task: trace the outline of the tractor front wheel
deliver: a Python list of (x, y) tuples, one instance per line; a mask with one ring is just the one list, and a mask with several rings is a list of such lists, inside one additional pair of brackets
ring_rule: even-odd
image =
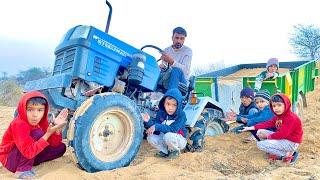
[(203, 111), (202, 115), (206, 120), (206, 126), (205, 135), (208, 136), (216, 136), (223, 133), (227, 132), (229, 130), (229, 126), (223, 121), (221, 119), (223, 116), (223, 112), (217, 109), (207, 108)]
[(71, 123), (70, 129), (68, 135), (74, 159), (84, 169), (89, 172), (94, 172), (113, 169), (129, 165), (136, 155), (139, 149), (143, 136), (143, 126), (140, 113), (134, 102), (127, 97), (119, 94), (111, 94), (109, 95), (97, 95), (89, 99), (82, 104), (75, 113), (73, 120)]

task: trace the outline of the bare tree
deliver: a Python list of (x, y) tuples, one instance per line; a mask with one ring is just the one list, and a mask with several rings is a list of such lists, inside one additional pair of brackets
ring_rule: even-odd
[(23, 93), (22, 87), (20, 86), (16, 80), (3, 80), (1, 81), (0, 82), (0, 105), (11, 106), (16, 106), (19, 101), (19, 100)]
[(312, 25), (303, 25), (299, 24), (294, 26), (294, 32), (291, 36), (289, 40), (289, 42), (293, 48), (295, 54), (296, 54), (301, 57), (314, 59), (318, 59), (320, 54), (320, 29)]

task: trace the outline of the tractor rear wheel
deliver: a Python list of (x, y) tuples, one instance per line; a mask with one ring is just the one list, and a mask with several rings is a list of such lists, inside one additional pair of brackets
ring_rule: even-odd
[(74, 158), (79, 165), (88, 172), (94, 172), (113, 169), (129, 165), (136, 155), (139, 149), (143, 136), (143, 126), (140, 113), (134, 102), (127, 97), (119, 94), (112, 93), (108, 95), (96, 95), (85, 101), (78, 109), (75, 113), (73, 119), (70, 123), (68, 137), (73, 155)]

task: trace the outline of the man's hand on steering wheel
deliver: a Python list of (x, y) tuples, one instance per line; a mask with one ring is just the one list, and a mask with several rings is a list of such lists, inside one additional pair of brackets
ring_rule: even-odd
[(172, 65), (174, 62), (173, 58), (168, 54), (164, 52), (162, 52), (162, 57), (161, 55), (160, 59), (166, 62), (170, 65)]
[(157, 60), (158, 64), (160, 61), (161, 60), (167, 63), (167, 65), (161, 64), (163, 63), (159, 64), (159, 68), (161, 69), (161, 72), (166, 72), (173, 63), (174, 62), (171, 56), (170, 56), (166, 53), (160, 48), (156, 46), (152, 45), (146, 45), (141, 48), (142, 51), (145, 48), (153, 48), (157, 50), (158, 50), (158, 51), (161, 55), (160, 59)]

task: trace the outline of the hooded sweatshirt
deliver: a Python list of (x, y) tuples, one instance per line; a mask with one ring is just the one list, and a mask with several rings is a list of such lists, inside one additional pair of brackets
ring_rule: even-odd
[(59, 134), (53, 133), (47, 141), (42, 138), (36, 141), (30, 136), (30, 131), (36, 129), (40, 129), (44, 132), (46, 132), (48, 127), (48, 120), (47, 116), (49, 110), (48, 103), (47, 103), (43, 117), (38, 124), (34, 126), (28, 123), (27, 114), (27, 101), (34, 97), (41, 97), (47, 100), (43, 94), (37, 91), (33, 91), (25, 94), (20, 100), (17, 108), (18, 112), (17, 117), (13, 119), (8, 128), (5, 132), (3, 136), (2, 141), (0, 145), (0, 162), (4, 165), (6, 165), (8, 155), (15, 146), (22, 154), (22, 155), (28, 159), (32, 159), (37, 155), (45, 148), (49, 145), (56, 146), (60, 145), (62, 141), (62, 137), (61, 133)]
[[(159, 134), (160, 132), (164, 133), (168, 133), (169, 132), (181, 134), (182, 136), (186, 137), (187, 133), (187, 131), (185, 127), (186, 120), (186, 116), (182, 108), (182, 101), (183, 99), (181, 94), (179, 90), (175, 88), (167, 91), (165, 95), (162, 98), (159, 103), (159, 110), (157, 113), (156, 118), (152, 119), (145, 123), (145, 126), (148, 128), (155, 124), (155, 134)], [(166, 112), (164, 105), (164, 104), (166, 97), (170, 97), (169, 96), (173, 98), (177, 101), (177, 108), (174, 114), (170, 115)]]
[(285, 109), (283, 113), (281, 115), (277, 115), (273, 110), (272, 105), (272, 103), (270, 103), (270, 107), (275, 115), (275, 117), (268, 121), (255, 125), (254, 127), (256, 130), (259, 129), (276, 128), (276, 132), (275, 132), (271, 134), (266, 138), (270, 139), (274, 139), (278, 140), (282, 139), (286, 139), (296, 143), (301, 143), (303, 134), (302, 125), (301, 121), (297, 115), (291, 111), (291, 105), (290, 101), (286, 95), (282, 94), (278, 94), (283, 100), (285, 105)]

